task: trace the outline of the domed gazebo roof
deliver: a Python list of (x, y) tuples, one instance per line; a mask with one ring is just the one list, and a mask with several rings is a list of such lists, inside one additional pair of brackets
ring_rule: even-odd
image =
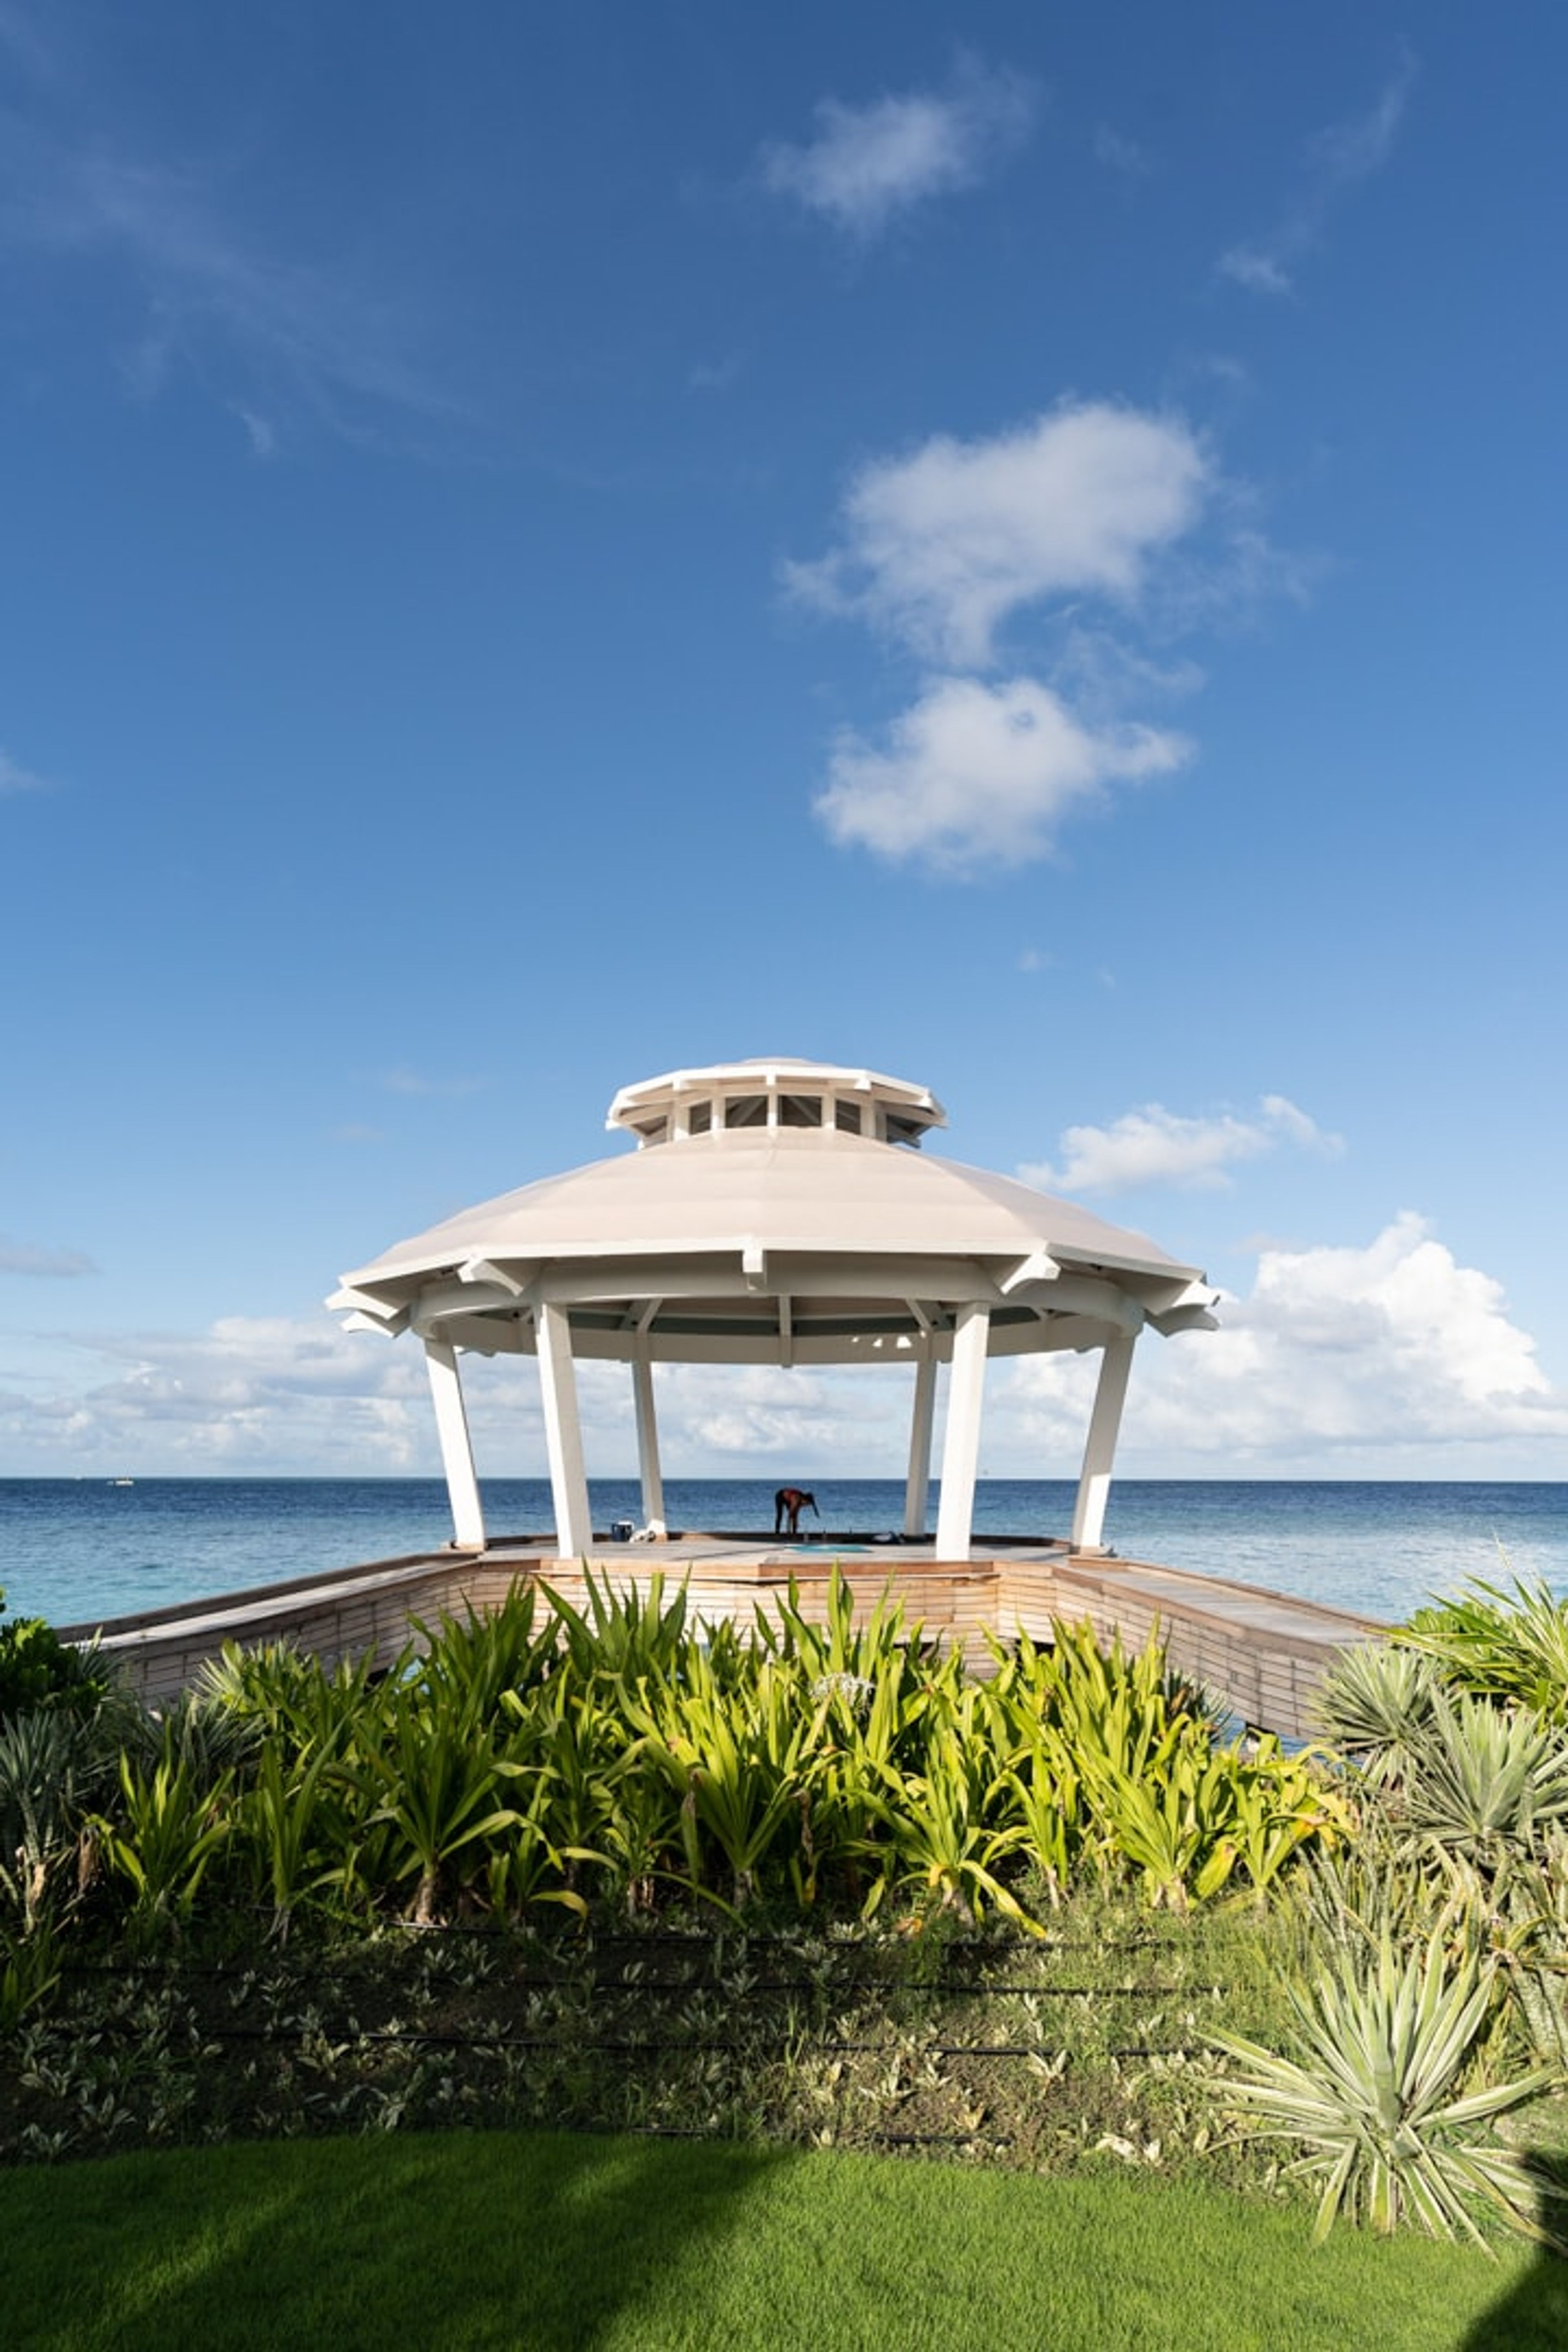
[(534, 1302), (547, 1291), (569, 1302), (576, 1353), (629, 1359), (646, 1347), (655, 1360), (847, 1362), (947, 1327), (962, 1300), (991, 1302), (992, 1354), (1099, 1344), (1110, 1330), (1180, 1328), (1209, 1305), (1197, 1268), (1176, 1262), (1148, 1238), (1006, 1177), (929, 1155), (915, 1147), (946, 1116), (927, 1090), (872, 1073), (814, 1062), (772, 1060), (678, 1072), (621, 1090), (607, 1123), (637, 1134), (640, 1146), (466, 1209), (350, 1275), (333, 1304), (385, 1325), (443, 1326), (458, 1345), (489, 1353), (531, 1348)]
[(907, 1523), (921, 1517), (936, 1365), (954, 1366), (942, 1503), (947, 1542), (966, 1545), (986, 1357), (1099, 1348), (1107, 1353), (1098, 1415), (1113, 1435), (1132, 1343), (1141, 1331), (1213, 1328), (1202, 1275), (1146, 1238), (1010, 1178), (932, 1156), (920, 1147), (946, 1114), (926, 1087), (858, 1067), (776, 1057), (676, 1071), (621, 1089), (606, 1121), (638, 1146), (485, 1202), (395, 1245), (352, 1275), (329, 1303), (358, 1328), (417, 1332), (426, 1346), (458, 1529), (479, 1519), (457, 1368), (458, 1352), (540, 1355), (562, 1548), (585, 1548), (588, 1513), (571, 1364), (578, 1357), (620, 1360), (634, 1366), (647, 1516), (658, 1517), (652, 1377), (655, 1363), (910, 1364), (917, 1379)]

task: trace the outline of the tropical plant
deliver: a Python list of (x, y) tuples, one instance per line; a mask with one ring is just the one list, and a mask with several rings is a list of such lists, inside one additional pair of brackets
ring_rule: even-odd
[(1431, 1657), (1394, 1641), (1358, 1643), (1340, 1652), (1319, 1685), (1314, 1706), (1318, 1727), (1331, 1742), (1352, 1752), (1375, 1777), (1385, 1778), (1397, 1769), (1410, 1745), (1428, 1721), (1442, 1679)]
[(499, 1606), (480, 1613), (469, 1603), (462, 1619), (444, 1618), (434, 1635), (417, 1620), (412, 1621), (414, 1632), (426, 1646), (426, 1654), (415, 1675), (434, 1707), (456, 1704), (471, 1707), (480, 1722), (493, 1721), (506, 1695), (530, 1690), (542, 1681), (555, 1664), (560, 1649), (560, 1625), (554, 1615), (547, 1611), (542, 1624), (535, 1625), (539, 1612), (535, 1587), (514, 1581)]
[(0, 1719), (0, 1886), (20, 1913), (24, 1933), (33, 1931), (42, 1913), (50, 1885), (65, 1864), (79, 1864), (83, 1817), (99, 1776), (99, 1759), (90, 1725), (67, 1711), (37, 1711)]
[(874, 1909), (889, 1883), (915, 1889), (923, 1915), (952, 1911), (982, 1918), (987, 1905), (1035, 1935), (1044, 1933), (998, 1873), (1024, 1841), (1022, 1825), (1003, 1817), (1008, 1785), (985, 1731), (985, 1699), (980, 1689), (970, 1684), (954, 1698), (943, 1717), (931, 1727), (921, 1770), (901, 1771), (883, 1768), (885, 1793), (876, 1805), (892, 1849), (892, 1866), (873, 1886), (867, 1909)]
[(395, 1885), (415, 1882), (413, 1924), (434, 1925), (455, 1858), (479, 1842), (516, 1825), (516, 1811), (503, 1801), (504, 1780), (500, 1759), (473, 1704), (437, 1708), (426, 1706), (416, 1691), (399, 1691), (386, 1713), (379, 1742), (357, 1771), (360, 1789), (373, 1802), (369, 1823), (384, 1825), (389, 1843), (387, 1868)]
[(1401, 1792), (1403, 1815), (1412, 1832), (1492, 1866), (1506, 1853), (1531, 1852), (1540, 1832), (1568, 1818), (1568, 1756), (1561, 1732), (1523, 1706), (1505, 1714), (1483, 1699), (1464, 1696), (1453, 1700), (1441, 1694), (1434, 1699), (1427, 1720), (1410, 1744)]
[(343, 1804), (344, 1774), (329, 1748), (305, 1748), (287, 1759), (281, 1741), (270, 1740), (262, 1748), (252, 1784), (238, 1801), (237, 1836), (259, 1893), (265, 1893), (272, 1905), (271, 1935), (280, 1942), (287, 1940), (295, 1910), (309, 1896), (335, 1885), (342, 1887), (352, 1876), (353, 1829)]
[(760, 1667), (749, 1690), (724, 1692), (703, 1652), (693, 1646), (685, 1658), (682, 1676), (645, 1683), (627, 1707), (642, 1734), (636, 1751), (679, 1799), (679, 1827), (692, 1891), (713, 1894), (703, 1848), (704, 1835), (717, 1846), (729, 1868), (729, 1900), (738, 1910), (751, 1898), (759, 1872), (784, 1823), (795, 1815), (805, 1723), (792, 1703), (793, 1680), (766, 1663)]
[[(31, 1616), (0, 1624), (0, 1719), (17, 1713), (60, 1707), (81, 1713), (93, 1712), (111, 1680), (110, 1670), (94, 1643), (80, 1646), (65, 1643), (46, 1620)], [(5, 1611), (4, 1590), (0, 1588), (0, 1617)]]
[(95, 1816), (91, 1823), (111, 1872), (128, 1881), (133, 1891), (135, 1911), (143, 1925), (177, 1925), (188, 1913), (210, 1864), (230, 1838), (234, 1819), (228, 1801), (234, 1781), (231, 1769), (213, 1779), (191, 1755), (166, 1750), (150, 1762), (122, 1753), (120, 1760), (118, 1801), (113, 1814)]
[(1450, 1685), (1479, 1696), (1517, 1701), (1559, 1725), (1568, 1721), (1568, 1599), (1558, 1599), (1542, 1579), (1533, 1583), (1516, 1578), (1510, 1590), (1475, 1579), (1458, 1597), (1435, 1603), (1416, 1612), (1401, 1633), (1400, 1640), (1433, 1659)]
[(1322, 2184), (1313, 2237), (1321, 2240), (1340, 2212), (1387, 2233), (1408, 2216), (1436, 2235), (1485, 2241), (1470, 2209), (1475, 2199), (1486, 2200), (1515, 2227), (1544, 2236), (1536, 2210), (1540, 2184), (1519, 2156), (1499, 2146), (1480, 2128), (1546, 2089), (1552, 2077), (1543, 2069), (1502, 2084), (1462, 2089), (1494, 2001), (1490, 1969), (1471, 1956), (1454, 1967), (1439, 1929), (1418, 1954), (1401, 1954), (1386, 1935), (1371, 1954), (1353, 1945), (1327, 1955), (1320, 1976), (1305, 1986), (1285, 1984), (1300, 2055), (1284, 2057), (1247, 2040), (1219, 2035), (1218, 2045), (1253, 2072), (1222, 2081), (1217, 2093), (1253, 2137), (1293, 2142), (1303, 2150), (1286, 2169)]

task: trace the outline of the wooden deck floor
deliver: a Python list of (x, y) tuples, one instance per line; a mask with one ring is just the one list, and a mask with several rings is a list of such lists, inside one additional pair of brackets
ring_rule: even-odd
[[(1313, 1689), (1339, 1650), (1386, 1630), (1379, 1622), (1268, 1591), (1142, 1561), (1074, 1553), (1066, 1544), (994, 1538), (966, 1561), (934, 1560), (928, 1546), (827, 1539), (795, 1546), (752, 1535), (687, 1533), (653, 1547), (605, 1543), (588, 1564), (619, 1589), (654, 1577), (686, 1579), (699, 1616), (749, 1621), (795, 1581), (805, 1612), (820, 1616), (836, 1564), (868, 1612), (889, 1586), (930, 1639), (961, 1644), (978, 1673), (987, 1668), (985, 1633), (1047, 1638), (1052, 1619), (1091, 1622), (1100, 1637), (1138, 1646), (1158, 1626), (1173, 1664), (1222, 1695), (1241, 1721), (1295, 1739), (1310, 1736)], [(247, 1644), (287, 1638), (330, 1659), (372, 1653), (389, 1661), (407, 1641), (411, 1619), (432, 1624), (442, 1613), (493, 1605), (518, 1579), (540, 1579), (576, 1602), (584, 1596), (584, 1561), (552, 1556), (542, 1538), (495, 1540), (482, 1552), (450, 1549), (395, 1559), (62, 1632), (79, 1640), (96, 1631), (147, 1697), (173, 1696), (227, 1639)]]

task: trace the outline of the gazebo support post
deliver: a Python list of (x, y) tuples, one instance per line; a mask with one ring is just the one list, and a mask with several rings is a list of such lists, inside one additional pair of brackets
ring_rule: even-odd
[(652, 1363), (644, 1345), (633, 1360), (633, 1379), (642, 1508), (645, 1524), (662, 1523), (665, 1517), (661, 1470), (659, 1458)]
[(1093, 1551), (1100, 1549), (1113, 1462), (1135, 1342), (1131, 1336), (1120, 1336), (1106, 1343), (1086, 1444), (1072, 1525), (1071, 1540), (1074, 1550)]
[(916, 1360), (914, 1394), (902, 1533), (910, 1539), (923, 1537), (926, 1528), (936, 1381), (936, 1359), (928, 1347)]
[(424, 1346), (454, 1528), (454, 1538), (458, 1546), (483, 1549), (486, 1539), (479, 1493), (455, 1346), (440, 1337), (426, 1336)]
[(568, 1313), (563, 1307), (545, 1301), (538, 1309), (537, 1339), (549, 1469), (555, 1519), (558, 1553), (563, 1558), (584, 1558), (592, 1549), (592, 1531)]
[(968, 1559), (978, 1463), (990, 1316), (987, 1305), (969, 1300), (959, 1306), (955, 1318), (934, 1557), (944, 1561)]

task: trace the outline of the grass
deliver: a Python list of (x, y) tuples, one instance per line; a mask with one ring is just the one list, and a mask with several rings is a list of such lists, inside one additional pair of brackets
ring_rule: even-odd
[(1309, 2252), (1299, 2211), (1193, 2187), (1092, 2176), (1054, 2180), (952, 2165), (844, 2154), (535, 2133), (456, 2134), (144, 2153), (0, 2176), (6, 2342), (16, 2352), (107, 2352), (156, 2343), (200, 2343), (206, 2352), (328, 2343), (340, 2352), (409, 2340), (433, 2348), (523, 2347), (530, 2352), (769, 2352), (805, 2344), (815, 2352), (1210, 2352), (1289, 2351), (1553, 2352), (1568, 2338), (1568, 2269), (1510, 2247), (1496, 2263), (1458, 2246), (1343, 2233)]

